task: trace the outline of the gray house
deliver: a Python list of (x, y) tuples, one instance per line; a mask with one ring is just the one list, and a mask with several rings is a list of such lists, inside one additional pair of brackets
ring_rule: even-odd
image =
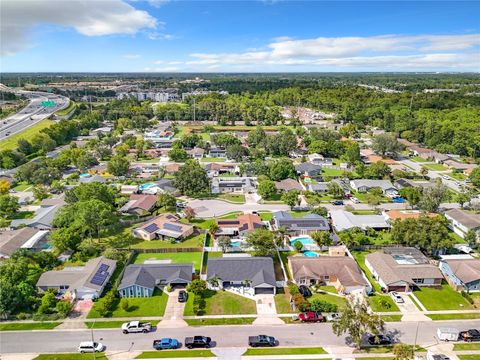
[(301, 175), (312, 177), (318, 177), (321, 173), (322, 167), (319, 165), (308, 162), (298, 164), (295, 168), (298, 174)]
[(327, 219), (319, 215), (314, 214), (310, 214), (306, 215), (302, 218), (294, 218), (290, 213), (283, 211), (272, 213), (274, 229), (278, 229), (284, 226), (290, 235), (304, 235), (319, 231), (329, 231), (330, 229)]
[(214, 258), (208, 260), (207, 269), (207, 279), (209, 283), (209, 287), (213, 289), (221, 289), (228, 288), (236, 291), (243, 295), (272, 294), (276, 294), (276, 283), (274, 267), (272, 258), (266, 257), (227, 257), (223, 258)]
[(467, 255), (454, 255), (450, 256), (442, 256), (442, 259), (439, 263), (439, 268), (451, 286), (458, 291), (462, 290), (469, 291), (480, 291), (480, 260)]
[(160, 289), (166, 286), (187, 286), (192, 280), (192, 275), (194, 271), (193, 264), (185, 263), (180, 263), (176, 264), (131, 264), (126, 267), (120, 284), (118, 288), (118, 292), (121, 297), (152, 297), (156, 287)]

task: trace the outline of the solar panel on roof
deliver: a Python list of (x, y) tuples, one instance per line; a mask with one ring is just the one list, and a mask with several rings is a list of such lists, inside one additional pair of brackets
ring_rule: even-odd
[(102, 286), (110, 273), (108, 273), (109, 265), (103, 264), (102, 263), (93, 277), (91, 281), (91, 283), (95, 285)]
[(222, 220), (217, 222), (220, 224), (223, 225), (235, 225), (239, 224), (239, 221), (235, 220)]
[(179, 232), (181, 232), (182, 231), (182, 227), (177, 225), (166, 223), (165, 222), (164, 227), (165, 229), (174, 231)]
[(150, 233), (151, 233), (159, 229), (157, 225), (158, 224), (152, 223), (154, 224), (151, 224), (144, 228), (144, 230)]

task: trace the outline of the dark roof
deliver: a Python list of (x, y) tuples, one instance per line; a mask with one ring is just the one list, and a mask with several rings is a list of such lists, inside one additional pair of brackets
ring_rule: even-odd
[(151, 289), (158, 285), (169, 285), (172, 281), (175, 282), (179, 281), (187, 283), (192, 281), (193, 265), (185, 263), (181, 264), (178, 264), (137, 264), (139, 265), (132, 264), (127, 266), (126, 268), (120, 284), (119, 289), (125, 288), (133, 285), (137, 285)]
[(226, 258), (214, 258), (208, 260), (207, 269), (207, 279), (217, 278), (223, 281), (239, 281), (250, 280), (252, 287), (254, 287), (265, 283), (276, 287), (275, 273), (272, 258), (266, 257), (238, 257), (236, 258), (228, 257)]
[(295, 218), (289, 213), (284, 211), (274, 212), (272, 216), (275, 222), (277, 228), (284, 226), (288, 230), (292, 230), (292, 231), (305, 229), (306, 230), (320, 230), (328, 231), (329, 227), (327, 219), (319, 215), (313, 214), (308, 214), (301, 218)]
[(295, 167), (298, 172), (308, 172), (317, 171), (321, 171), (321, 166), (319, 165), (313, 164), (309, 162), (305, 162), (300, 164)]

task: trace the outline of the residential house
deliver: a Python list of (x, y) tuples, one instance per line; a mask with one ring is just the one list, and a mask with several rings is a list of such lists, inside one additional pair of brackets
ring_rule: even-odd
[(339, 293), (346, 294), (359, 290), (370, 292), (370, 286), (367, 280), (363, 277), (362, 273), (354, 259), (347, 256), (322, 256), (316, 257), (290, 256), (288, 259), (288, 266), (293, 279), (296, 284), (309, 286), (317, 284), (320, 285), (329, 285), (334, 286)]
[(454, 160), (447, 160), (443, 162), (446, 165), (451, 169), (456, 172), (467, 173), (471, 172), (472, 170), (478, 166), (479, 165), (462, 163)]
[(164, 166), (164, 169), (167, 174), (172, 175), (179, 171), (181, 165), (176, 163), (172, 163)]
[(314, 193), (327, 193), (328, 191), (328, 182), (322, 182), (318, 183), (309, 183), (307, 186), (307, 190)]
[(283, 192), (288, 192), (294, 190), (302, 191), (304, 189), (301, 185), (297, 180), (293, 179), (283, 179), (283, 180), (275, 182), (275, 186), (278, 191)]
[(172, 131), (160, 129), (156, 129), (148, 132), (145, 132), (144, 137), (144, 141), (149, 141), (155, 144), (160, 143), (166, 141), (172, 140), (174, 134)]
[(215, 177), (220, 176), (223, 174), (233, 174), (240, 175), (240, 171), (238, 166), (234, 164), (228, 163), (209, 163), (207, 164), (206, 164), (205, 168), (209, 177)]
[(308, 157), (310, 163), (321, 166), (333, 166), (333, 159), (329, 158), (325, 158), (323, 155), (319, 154), (309, 154)]
[(275, 272), (272, 258), (268, 257), (224, 257), (222, 258), (209, 258), (207, 265), (207, 280), (210, 288), (215, 289), (230, 289), (238, 292), (243, 295), (276, 294), (276, 285)]
[(36, 252), (36, 251), (40, 251), (47, 247), (47, 236), (49, 232), (48, 230), (41, 230), (29, 227), (24, 227), (23, 229), (0, 231), (0, 259), (5, 258), (9, 258), (17, 249), (25, 249)]
[(130, 195), (131, 194), (135, 194), (139, 192), (139, 186), (137, 185), (121, 185), (120, 188), (120, 193), (122, 194), (126, 194)]
[(226, 150), (225, 148), (215, 147), (209, 150), (208, 156), (214, 158), (225, 158), (226, 156)]
[(155, 208), (157, 199), (156, 195), (135, 194), (131, 194), (127, 203), (120, 208), (120, 211), (125, 214), (144, 215), (150, 212)]
[(480, 259), (476, 259), (469, 255), (443, 255), (439, 263), (439, 267), (446, 279), (453, 288), (458, 291), (472, 291), (476, 292), (480, 291)]
[(284, 227), (291, 236), (305, 235), (310, 234), (314, 232), (321, 231), (330, 231), (328, 220), (323, 217), (319, 215), (313, 214), (308, 214), (303, 217), (295, 218), (289, 213), (284, 211), (280, 211), (272, 214), (273, 226), (275, 230), (277, 230)]
[(417, 287), (436, 287), (441, 285), (443, 277), (438, 267), (430, 264), (428, 258), (421, 252), (418, 249), (406, 247), (392, 247), (390, 248), (384, 248), (382, 252), (376, 252), (368, 254), (365, 258), (365, 264), (372, 274), (373, 278), (377, 280), (382, 288), (389, 291), (407, 292)]
[(177, 217), (171, 214), (162, 214), (138, 226), (132, 230), (132, 235), (137, 238), (140, 238), (144, 240), (150, 240), (159, 239), (164, 240), (169, 239), (182, 240), (193, 234), (195, 228), (191, 225), (180, 222)]
[(402, 178), (395, 180), (393, 184), (395, 188), (400, 189), (408, 187), (412, 187), (414, 186), (410, 180)]
[(417, 145), (414, 145), (409, 147), (410, 148), (408, 149), (414, 154), (412, 155), (420, 157), (426, 160), (432, 159), (433, 157), (437, 152), (434, 150), (426, 148), (421, 147)]
[(295, 168), (299, 176), (302, 176), (315, 178), (320, 176), (321, 174), (322, 169), (320, 165), (314, 164), (309, 162), (305, 162), (296, 166)]
[(105, 287), (116, 268), (116, 261), (101, 256), (90, 260), (83, 266), (65, 267), (61, 270), (54, 270), (48, 271), (42, 274), (36, 284), (39, 292), (42, 293), (50, 289), (54, 289), (61, 295), (75, 299), (94, 299), (100, 297)]
[(97, 174), (93, 174), (93, 175), (84, 176), (80, 176), (78, 180), (79, 183), (93, 183), (95, 182), (104, 183), (107, 181), (106, 178)]
[(14, 229), (23, 226), (34, 228), (41, 230), (51, 230), (53, 226), (52, 225), (53, 220), (58, 211), (67, 203), (64, 200), (64, 196), (59, 196), (61, 197), (46, 199), (40, 203), (40, 207), (36, 211), (34, 217), (30, 219), (16, 219), (11, 221), (10, 227)]
[(211, 191), (213, 194), (226, 193), (252, 193), (255, 189), (255, 185), (253, 179), (246, 177), (234, 177), (222, 178), (218, 177), (212, 179), (211, 186)]
[(330, 210), (329, 213), (331, 220), (333, 226), (337, 232), (354, 228), (359, 228), (365, 230), (369, 228), (377, 230), (386, 229), (390, 228), (390, 224), (386, 221), (383, 215), (356, 215), (350, 212), (343, 210)]
[(463, 210), (459, 209), (451, 209), (446, 212), (445, 216), (449, 222), (449, 226), (455, 233), (465, 239), (466, 234), (471, 230), (475, 232), (477, 236), (477, 240), (480, 239), (480, 214), (469, 213)]
[(338, 184), (343, 190), (345, 195), (347, 195), (351, 194), (350, 185), (349, 179), (347, 178), (336, 178), (331, 180), (331, 182)]
[(131, 264), (126, 267), (118, 289), (120, 297), (130, 298), (147, 297), (153, 296), (155, 289), (162, 289), (167, 286), (173, 287), (178, 286), (183, 287), (189, 284), (192, 280), (192, 276), (194, 272), (193, 263), (159, 264), (151, 264)]
[(394, 210), (396, 209), (392, 210), (384, 211), (383, 214), (384, 217), (387, 222), (392, 223), (396, 220), (403, 220), (409, 218), (417, 219), (423, 216), (433, 217), (438, 216), (438, 214), (432, 213), (428, 213), (417, 210)]
[(201, 148), (195, 147), (192, 150), (188, 151), (189, 155), (194, 159), (198, 160), (202, 159), (205, 153), (205, 150)]
[(380, 188), (385, 195), (389, 196), (398, 195), (398, 191), (389, 180), (384, 180), (362, 179), (357, 180), (351, 180), (350, 185), (355, 191), (362, 192), (367, 192), (373, 188)]
[(261, 219), (258, 215), (252, 214), (243, 214), (238, 216), (234, 219), (217, 219), (216, 222), (218, 226), (219, 230), (215, 234), (216, 238), (218, 236), (241, 237), (244, 238), (250, 233), (257, 229), (263, 228), (265, 226)]

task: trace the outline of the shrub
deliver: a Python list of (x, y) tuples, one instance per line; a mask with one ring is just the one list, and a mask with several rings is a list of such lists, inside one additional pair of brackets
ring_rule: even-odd
[(56, 305), (56, 310), (60, 315), (64, 317), (68, 315), (72, 308), (72, 304), (70, 302), (66, 301), (59, 301)]
[(104, 296), (103, 301), (99, 301), (97, 304), (97, 310), (102, 317), (108, 316), (111, 312), (112, 311), (115, 304), (116, 298), (115, 293), (116, 295), (116, 290), (112, 289)]
[(299, 294), (299, 289), (297, 285), (291, 282), (289, 282), (288, 285), (289, 293), (293, 296), (297, 294)]
[(206, 303), (202, 296), (194, 296), (193, 305), (193, 311), (195, 314), (196, 315), (203, 315), (205, 310)]
[(391, 307), (391, 303), (387, 300), (385, 298), (381, 298), (378, 302), (380, 305), (381, 306), (386, 309), (390, 309)]
[(129, 302), (127, 298), (122, 298), (120, 302), (120, 306), (122, 310), (125, 310), (123, 311), (128, 312), (129, 308)]
[(303, 248), (303, 244), (299, 241), (296, 241), (294, 244), (294, 246), (297, 251), (297, 252), (301, 252)]
[(311, 310), (318, 312), (336, 312), (338, 307), (336, 305), (320, 299), (313, 299), (311, 302)]
[(464, 297), (469, 303), (473, 305), (474, 304), (474, 300), (472, 298), (469, 293), (468, 293), (463, 290), (461, 292), (462, 297)]

